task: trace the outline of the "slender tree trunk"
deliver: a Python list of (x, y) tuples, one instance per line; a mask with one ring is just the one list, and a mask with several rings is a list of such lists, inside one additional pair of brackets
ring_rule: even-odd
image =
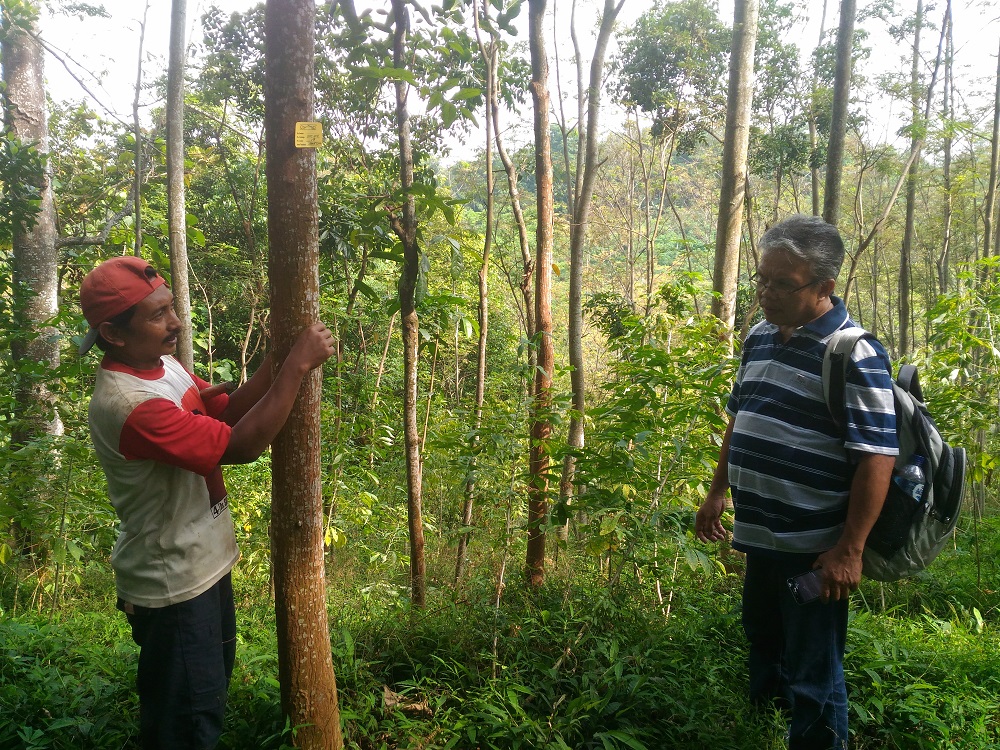
[(833, 107), (827, 159), (827, 170), (824, 197), (823, 217), (827, 222), (836, 226), (839, 222), (841, 199), (841, 185), (846, 135), (846, 129), (851, 87), (852, 69), (853, 40), (856, 15), (856, 0), (842, 0), (840, 8), (840, 22), (838, 32)]
[[(524, 321), (525, 337), (530, 341), (534, 339), (535, 331), (535, 317), (533, 287), (534, 260), (532, 256), (526, 222), (523, 213), (518, 186), (518, 175), (516, 166), (504, 147), (500, 133), (499, 120), (499, 107), (492, 109), (493, 133), (498, 155), (504, 167), (513, 216), (518, 235), (522, 264), (522, 272), (519, 286), (524, 308)], [(529, 370), (534, 371), (537, 359), (534, 347), (528, 347), (528, 360)], [(500, 80), (496, 80), (495, 85), (498, 90)], [(499, 98), (499, 90), (495, 94)]]
[(937, 263), (939, 293), (947, 294), (950, 287), (950, 265), (953, 210), (952, 157), (954, 117), (953, 90), (953, 70), (954, 48), (951, 4), (949, 0), (945, 19), (947, 39), (946, 43), (945, 66), (942, 116), (946, 123), (943, 144), (943, 181), (944, 195), (942, 248)]
[[(584, 93), (579, 49), (576, 54), (578, 75), (579, 125), (579, 139), (584, 148), (578, 147), (576, 178), (572, 187), (572, 209), (570, 231), (570, 278), (568, 324), (568, 337), (573, 409), (570, 418), (568, 444), (571, 449), (582, 449), (585, 441), (586, 377), (583, 347), (583, 313), (582, 309), (584, 254), (595, 183), (599, 166), (599, 132), (601, 88), (603, 81), (605, 58), (615, 21), (625, 1), (605, 0), (590, 70), (588, 88)], [(560, 485), (560, 504), (565, 508), (572, 500), (576, 458), (569, 453), (564, 460)], [(565, 538), (566, 530), (565, 524), (561, 533)]]
[[(403, 401), (407, 475), (408, 516), (410, 547), (411, 599), (414, 607), (424, 608), (426, 592), (426, 570), (422, 516), (422, 480), (419, 432), (417, 414), (417, 397), (419, 349), (419, 322), (415, 304), (415, 295), (420, 258), (417, 242), (417, 226), (415, 202), (411, 189), (414, 181), (414, 170), (407, 102), (407, 84), (403, 81), (395, 81), (397, 131), (399, 147), (401, 188), (406, 197), (401, 214), (392, 216), (392, 225), (404, 248), (404, 265), (398, 285), (404, 364), (404, 388)], [(406, 69), (405, 47), (409, 17), (405, 0), (392, 0), (394, 19), (393, 53), (394, 65), (399, 69)]]
[[(868, 234), (860, 237), (855, 252), (851, 258), (847, 280), (844, 286), (843, 299), (847, 301), (850, 288), (855, 275), (858, 263), (866, 249), (877, 239), (889, 217), (899, 195), (908, 180), (911, 167), (917, 159), (926, 135), (923, 129), (919, 129), (917, 138), (911, 141), (910, 153), (898, 179), (879, 217), (874, 223)], [(933, 100), (933, 94), (944, 53), (946, 34), (946, 27), (943, 23), (933, 69), (925, 93), (924, 99), (923, 122), (929, 121)], [(863, 176), (859, 175), (858, 181), (859, 191)], [(945, 16), (949, 12), (946, 6)]]
[[(479, 433), (482, 427), (487, 363), (487, 342), (489, 318), (488, 281), (489, 260), (493, 239), (494, 211), (495, 205), (494, 193), (495, 181), (493, 163), (493, 114), (499, 105), (496, 89), (496, 72), (498, 64), (498, 46), (492, 37), (488, 44), (482, 41), (478, 14), (476, 20), (476, 33), (480, 49), (486, 68), (486, 101), (487, 111), (485, 119), (486, 190), (487, 194), (482, 260), (478, 275), (479, 306), (478, 311), (479, 333), (477, 349), (477, 366), (474, 425), (470, 446), (472, 453), (466, 477), (462, 518), (463, 532), (459, 538), (455, 576), (456, 585), (461, 581), (464, 571), (468, 544), (470, 539), (477, 481)], [(488, 19), (490, 5), (487, 0), (483, 0), (482, 8), (483, 16)]]
[[(272, 548), (282, 709), (297, 732), (295, 740), (297, 747), (319, 750), (342, 747), (336, 680), (332, 663), (326, 602), (321, 481), (320, 430), (321, 369), (315, 369), (304, 380), (291, 415), (273, 445)], [(269, 275), (271, 286), (271, 329), (277, 367), (302, 329), (319, 320), (318, 221), (315, 149), (295, 147), (296, 123), (314, 120), (314, 31), (315, 5), (313, 0), (267, 0), (265, 11), (265, 111), (268, 201)]]
[(544, 45), (543, 26), (546, 0), (529, 0), (529, 45), (532, 71), (531, 92), (533, 100), (536, 192), (536, 235), (535, 306), (537, 361), (534, 378), (529, 474), (528, 531), (526, 565), (529, 584), (538, 588), (544, 581), (546, 532), (545, 528), (548, 506), (549, 441), (551, 437), (552, 382), (554, 362), (552, 335), (551, 290), (553, 235), (553, 179), (549, 125), (548, 63)]
[(919, 74), (920, 70), (920, 38), (923, 22), (923, 0), (917, 0), (911, 67), (911, 152), (916, 153), (916, 158), (912, 159), (907, 174), (907, 183), (905, 197), (905, 222), (900, 254), (898, 285), (899, 309), (899, 356), (905, 357), (910, 353), (912, 332), (911, 317), (911, 261), (913, 245), (917, 181), (921, 138), (917, 131), (927, 126), (926, 122), (922, 120), (920, 108)]
[[(819, 141), (817, 103), (816, 101), (818, 81), (818, 73), (817, 66), (814, 61), (812, 81), (810, 92), (809, 121), (810, 151), (810, 167), (812, 210), (814, 216), (820, 216), (820, 201), (821, 195), (820, 182), (820, 166), (818, 160), (818, 149)], [(825, 33), (825, 24), (827, 12), (827, 0), (823, 0), (822, 5), (818, 43), (817, 47), (822, 44)]]
[(141, 187), (144, 170), (142, 145), (143, 141), (139, 115), (140, 96), (143, 74), (144, 39), (150, 0), (146, 0), (142, 22), (140, 26), (139, 46), (136, 80), (134, 89), (133, 110), (134, 164), (135, 171), (133, 185), (134, 219), (134, 255), (139, 256), (143, 245), (142, 236)]
[[(659, 198), (667, 194), (669, 173), (676, 141), (672, 135), (664, 138), (649, 148), (648, 161), (645, 155), (645, 145), (642, 131), (637, 115), (635, 121), (638, 156), (637, 162), (642, 170), (642, 192), (641, 199), (643, 207), (640, 215), (645, 255), (645, 297), (643, 313), (648, 318), (656, 302), (655, 289), (657, 260), (656, 253), (656, 242), (668, 201)], [(652, 180), (654, 169), (658, 180), (655, 186)], [(652, 209), (656, 206), (655, 215)]]
[(1000, 169), (1000, 51), (998, 51), (998, 58), (995, 87), (995, 99), (990, 164), (989, 179), (985, 201), (984, 210), (983, 258), (987, 258), (994, 254), (995, 250), (992, 246), (993, 234), (993, 225), (996, 212), (998, 173)]
[(727, 112), (722, 167), (722, 179), (716, 235), (714, 282), (712, 313), (722, 321), (731, 348), (735, 323), (737, 281), (739, 272), (739, 252), (745, 194), (750, 122), (753, 94), (754, 60), (757, 32), (758, 0), (736, 0), (734, 6), (733, 44), (730, 62)]
[(181, 323), (181, 330), (178, 337), (177, 358), (189, 371), (193, 371), (193, 339), (186, 239), (186, 219), (184, 173), (185, 146), (184, 141), (184, 81), (185, 65), (186, 0), (172, 0), (167, 91), (166, 126), (168, 222), (169, 232), (169, 253), (171, 264), (171, 286), (174, 296), (174, 309)]
[[(59, 312), (57, 230), (50, 173), (47, 162), (49, 146), (44, 78), (44, 52), (37, 38), (38, 31), (36, 22), (28, 29), (5, 23), (7, 33), (0, 48), (6, 94), (5, 121), (11, 133), (24, 147), (33, 149), (42, 161), (37, 179), (38, 211), (34, 218), (16, 217), (13, 233), (12, 291), (14, 295), (15, 330), (10, 333), (10, 353), (17, 368), (33, 369), (36, 364), (55, 369), (60, 363), (59, 338), (55, 329), (48, 324)], [(62, 435), (63, 428), (46, 378), (26, 371), (15, 382), (15, 422), (10, 438), (12, 447), (21, 447), (37, 437)], [(36, 531), (21, 519), (32, 516), (26, 505), (47, 495), (50, 477), (37, 472), (25, 478), (25, 488), (30, 482), (33, 491), (12, 496), (14, 508), (14, 536), (20, 552), (28, 552), (38, 540)]]

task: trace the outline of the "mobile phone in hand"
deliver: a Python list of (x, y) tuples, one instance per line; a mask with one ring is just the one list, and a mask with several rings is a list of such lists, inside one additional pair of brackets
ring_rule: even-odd
[(817, 568), (787, 579), (787, 584), (794, 600), (801, 605), (811, 602), (819, 598), (822, 592), (822, 569)]

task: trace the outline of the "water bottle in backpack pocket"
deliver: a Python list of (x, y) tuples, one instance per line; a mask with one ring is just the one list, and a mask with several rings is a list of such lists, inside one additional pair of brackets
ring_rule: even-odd
[[(936, 558), (955, 530), (962, 504), (965, 482), (966, 454), (963, 448), (950, 446), (941, 435), (924, 402), (916, 367), (903, 364), (893, 385), (893, 395), (901, 460), (907, 459), (905, 465), (898, 462), (880, 514), (867, 539), (863, 557), (863, 575), (881, 581), (892, 581), (921, 572)], [(855, 327), (837, 330), (829, 339), (823, 361), (824, 396), (834, 422), (843, 430), (845, 414), (846, 373), (855, 344), (859, 338), (871, 336), (863, 329)], [(912, 465), (917, 463), (922, 477), (918, 479)]]
[(917, 514), (926, 513), (925, 491), (927, 482), (924, 470), (926, 460), (921, 454), (915, 454), (899, 469), (895, 471), (880, 514), (866, 544), (884, 557), (890, 557), (906, 544)]

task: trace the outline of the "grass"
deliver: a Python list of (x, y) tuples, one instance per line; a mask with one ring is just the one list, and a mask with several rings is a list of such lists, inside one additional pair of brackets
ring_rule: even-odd
[[(543, 590), (531, 593), (511, 580), (497, 608), (493, 570), (478, 568), (458, 591), (444, 585), (432, 586), (425, 611), (411, 611), (399, 592), (406, 579), (367, 581), (348, 561), (330, 574), (331, 639), (346, 743), (356, 749), (612, 748), (769, 750), (783, 747), (781, 717), (753, 711), (744, 697), (746, 648), (739, 622), (740, 573), (712, 576), (684, 569), (676, 578), (668, 617), (650, 596), (648, 581), (624, 580), (612, 591), (589, 560), (563, 555)], [(982, 582), (995, 580), (1000, 524), (982, 526), (978, 559), (969, 549), (949, 549), (923, 578), (885, 586), (866, 581), (855, 601), (849, 636), (847, 664), (854, 749), (1000, 748), (1000, 642), (996, 630), (998, 596)], [(137, 707), (132, 687), (137, 656), (124, 619), (111, 605), (112, 580), (90, 575), (54, 615), (33, 610), (0, 620), (0, 747), (14, 750), (136, 747)], [(292, 742), (280, 711), (274, 617), (265, 582), (255, 567), (248, 576), (238, 566), (236, 580), (240, 628), (237, 669), (231, 686), (225, 748), (277, 750)], [(430, 567), (446, 580), (452, 549), (445, 546)], [(398, 701), (394, 709), (385, 706), (386, 694)], [(972, 564), (973, 559), (992, 561), (985, 568)]]

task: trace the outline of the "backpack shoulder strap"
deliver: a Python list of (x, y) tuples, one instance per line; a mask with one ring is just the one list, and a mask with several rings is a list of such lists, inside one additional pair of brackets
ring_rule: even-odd
[(869, 333), (863, 328), (857, 327), (837, 329), (828, 341), (823, 360), (822, 377), (824, 396), (828, 408), (835, 423), (843, 430), (845, 418), (845, 394), (847, 365), (857, 341)]
[(900, 366), (896, 381), (898, 385), (922, 403), (924, 402), (922, 390), (919, 382), (917, 368), (913, 365), (907, 364)]

